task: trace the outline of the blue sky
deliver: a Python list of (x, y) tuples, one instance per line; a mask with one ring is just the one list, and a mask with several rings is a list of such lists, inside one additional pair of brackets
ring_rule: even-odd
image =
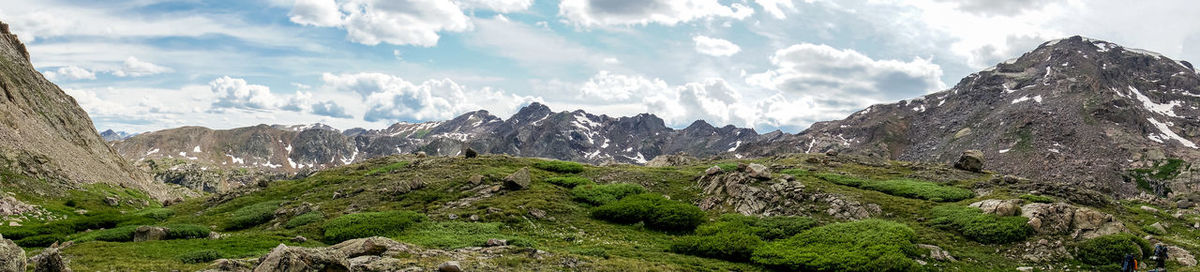
[(505, 119), (528, 102), (542, 102), (557, 110), (582, 110), (616, 117), (651, 112), (680, 128), (700, 118), (714, 124), (799, 132), (815, 121), (838, 119), (872, 104), (888, 103), (950, 88), (962, 77), (1029, 50), (1045, 41), (1077, 34), (1162, 53), (1174, 59), (1200, 60), (1200, 25), (1193, 19), (1200, 6), (1190, 1), (1147, 1), (1131, 7), (1122, 1), (1040, 0), (989, 1), (985, 0), (641, 0), (402, 0), (126, 1), (0, 1), (0, 17), (28, 45), (35, 67), (73, 96), (92, 117), (98, 128), (137, 132), (188, 125), (227, 128), (260, 124), (300, 124), (320, 122), (339, 128), (382, 128), (392, 123), (442, 120), (483, 108)]

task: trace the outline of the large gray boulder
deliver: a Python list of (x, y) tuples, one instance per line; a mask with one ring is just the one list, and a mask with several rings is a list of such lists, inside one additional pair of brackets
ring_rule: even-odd
[(1021, 200), (1017, 199), (999, 200), (1001, 199), (989, 199), (970, 204), (969, 206), (981, 209), (984, 213), (995, 214), (1001, 216), (1015, 216), (1020, 214), (1020, 208)]
[(166, 239), (167, 233), (167, 229), (162, 227), (146, 226), (140, 226), (135, 229), (133, 241), (136, 242), (155, 241), (162, 240)]
[(10, 240), (4, 239), (2, 235), (0, 235), (0, 272), (22, 272), (26, 271), (26, 262), (25, 253), (23, 249)]
[(954, 167), (960, 169), (973, 172), (982, 172), (983, 166), (984, 161), (982, 152), (978, 150), (965, 150), (961, 155), (958, 161), (954, 165)]
[(750, 177), (763, 180), (772, 179), (772, 174), (769, 168), (763, 165), (755, 163), (752, 163), (747, 166), (746, 170)]
[(528, 167), (525, 167), (504, 178), (505, 186), (511, 189), (523, 189), (529, 186), (531, 182), (531, 178)]
[(1021, 206), (1021, 215), (1030, 219), (1028, 223), (1037, 234), (1054, 235), (1070, 235), (1077, 239), (1089, 239), (1105, 235), (1114, 234), (1127, 231), (1123, 224), (1111, 215), (1088, 208), (1079, 208), (1068, 204), (1060, 203), (1034, 203)]
[(60, 247), (56, 242), (56, 244), (44, 250), (39, 254), (31, 258), (30, 262), (33, 267), (33, 272), (69, 272), (73, 271), (68, 267), (68, 262), (63, 257), (60, 252), (60, 249), (67, 246)]
[(257, 272), (306, 272), (311, 271), (334, 272), (346, 272), (350, 271), (350, 265), (344, 252), (336, 250), (330, 250), (314, 248), (290, 247), (280, 244), (267, 255), (261, 258), (259, 265), (252, 271)]

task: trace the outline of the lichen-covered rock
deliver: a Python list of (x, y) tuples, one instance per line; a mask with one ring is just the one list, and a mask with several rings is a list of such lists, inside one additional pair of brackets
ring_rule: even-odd
[[(878, 205), (856, 201), (839, 194), (806, 192), (804, 183), (784, 180), (767, 185), (757, 183), (758, 179), (751, 177), (748, 171), (734, 171), (719, 174), (702, 176), (698, 182), (704, 193), (699, 205), (702, 210), (728, 210), (747, 215), (775, 216), (796, 215), (810, 215), (814, 213), (825, 213), (841, 220), (854, 220), (867, 218), (883, 212)], [(744, 169), (750, 169), (749, 164)]]
[(1176, 246), (1167, 246), (1169, 259), (1170, 258), (1174, 260), (1181, 265), (1186, 267), (1197, 266), (1197, 261), (1193, 255), (1188, 251), (1180, 247)]
[(949, 252), (935, 245), (921, 244), (916, 245), (922, 249), (929, 251), (929, 253), (924, 256), (929, 259), (934, 260), (946, 262), (952, 262), (957, 261)]
[(438, 268), (437, 266), (439, 272), (461, 272), (463, 271), (458, 262), (456, 261), (448, 261), (438, 265)]
[(1021, 200), (1017, 199), (999, 200), (1001, 199), (989, 199), (970, 204), (969, 206), (981, 209), (984, 213), (995, 214), (999, 216), (1014, 216), (1020, 214), (1020, 208)]
[(361, 256), (371, 255), (375, 256), (386, 255), (390, 256), (402, 253), (412, 253), (412, 248), (408, 245), (383, 237), (371, 237), (348, 240), (329, 247), (329, 249), (339, 251), (349, 258)]
[(1078, 239), (1089, 239), (1101, 236), (1123, 232), (1127, 230), (1121, 222), (1114, 219), (1112, 215), (1107, 214), (1087, 208), (1078, 208), (1068, 204), (1059, 202), (1060, 203), (1037, 203), (1027, 204), (1021, 207), (1021, 215), (1030, 219), (1028, 223), (1038, 234), (1055, 235), (1069, 235)]
[(530, 185), (531, 181), (531, 178), (528, 167), (524, 167), (504, 178), (505, 186), (511, 189), (523, 189)]
[(11, 196), (5, 196), (2, 198), (0, 198), (0, 217), (23, 214), (28, 212), (32, 212), (37, 210), (37, 206), (27, 204), (18, 200)]
[(690, 156), (686, 154), (669, 154), (667, 155), (661, 155), (654, 158), (647, 162), (646, 162), (645, 166), (650, 167), (666, 167), (688, 165), (692, 164), (698, 161), (698, 159), (694, 157)]
[(61, 248), (56, 244), (45, 249), (40, 253), (30, 259), (30, 263), (33, 267), (33, 272), (69, 272), (73, 271), (68, 267), (68, 261), (64, 259), (60, 251)]
[(260, 264), (252, 271), (257, 272), (293, 272), (322, 271), (331, 272), (350, 271), (350, 266), (346, 255), (341, 251), (312, 248), (290, 247), (280, 244), (267, 255), (260, 259)]
[(764, 180), (772, 178), (772, 174), (769, 168), (763, 165), (755, 163), (750, 163), (752, 164), (748, 164), (746, 171), (747, 171), (750, 177)]
[(707, 169), (706, 168), (705, 174), (708, 175), (713, 175), (718, 174), (722, 172), (722, 169), (718, 166), (713, 166)]
[(982, 152), (978, 150), (965, 150), (961, 155), (958, 161), (955, 162), (954, 167), (960, 169), (973, 172), (981, 172), (983, 168), (984, 161)]
[(11, 240), (5, 239), (0, 234), (0, 272), (22, 272), (26, 271), (26, 264), (25, 251)]
[(167, 229), (162, 227), (148, 226), (140, 226), (135, 229), (133, 241), (136, 242), (153, 241), (164, 240), (167, 235)]

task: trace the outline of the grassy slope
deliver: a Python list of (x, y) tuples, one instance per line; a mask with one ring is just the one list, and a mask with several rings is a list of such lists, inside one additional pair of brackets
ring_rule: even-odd
[[(427, 214), (432, 220), (391, 238), (431, 248), (457, 248), (480, 245), (490, 237), (531, 242), (538, 249), (585, 261), (584, 269), (608, 271), (756, 271), (764, 269), (754, 265), (684, 255), (667, 252), (668, 243), (679, 235), (648, 230), (638, 225), (618, 225), (588, 218), (589, 206), (571, 200), (570, 190), (541, 181), (546, 178), (562, 175), (532, 167), (539, 159), (484, 156), (475, 159), (443, 158), (422, 159), (394, 156), (325, 171), (304, 179), (273, 182), (269, 187), (222, 202), (193, 199), (172, 207), (175, 215), (162, 224), (187, 223), (210, 226), (219, 231), (234, 210), (263, 201), (283, 200), (285, 207), (294, 207), (305, 201), (318, 205), (327, 219), (351, 212), (409, 210)], [(1007, 245), (985, 245), (970, 241), (953, 233), (930, 227), (924, 222), (930, 208), (943, 203), (906, 198), (834, 184), (805, 173), (833, 173), (878, 180), (912, 178), (965, 188), (990, 178), (987, 174), (976, 175), (925, 167), (909, 167), (908, 163), (890, 162), (878, 167), (847, 163), (831, 165), (805, 163), (805, 155), (782, 158), (710, 162), (684, 167), (651, 168), (636, 166), (587, 167), (579, 175), (601, 183), (627, 182), (641, 184), (651, 191), (668, 195), (673, 199), (694, 202), (700, 199), (700, 190), (695, 181), (705, 168), (719, 163), (754, 162), (793, 168), (809, 192), (839, 193), (861, 202), (879, 204), (883, 210), (881, 218), (903, 223), (917, 231), (918, 243), (938, 245), (950, 251), (960, 262), (931, 264), (933, 268), (955, 271), (980, 271), (1011, 270), (1023, 264), (1000, 253), (1023, 248), (1024, 242)], [(322, 246), (321, 222), (292, 229), (281, 227), (289, 218), (277, 218), (257, 227), (228, 233), (230, 237), (219, 240), (175, 240), (137, 243), (88, 242), (66, 249), (76, 271), (111, 270), (199, 270), (208, 264), (183, 264), (175, 256), (193, 251), (215, 249), (227, 257), (257, 257), (280, 243), (297, 245), (287, 240), (298, 234), (311, 239), (302, 246)], [(1137, 207), (1141, 204), (1126, 203), (1122, 206), (1101, 209), (1117, 216), (1139, 236), (1145, 235), (1139, 226), (1161, 221), (1170, 223), (1170, 233), (1162, 238), (1196, 252), (1200, 243), (1195, 232), (1185, 225), (1197, 218), (1176, 219), (1166, 214), (1150, 214)], [(534, 182), (528, 189), (498, 193), (494, 196), (464, 203), (458, 200), (473, 197), (468, 180), (471, 175), (483, 174), (485, 183), (499, 185), (503, 177), (523, 167), (530, 167)], [(496, 265), (517, 270), (539, 264), (516, 256), (492, 260)], [(400, 194), (394, 188), (405, 187), (415, 179), (427, 184), (424, 188)], [(998, 190), (983, 198), (1014, 198), (1023, 193)], [(836, 222), (821, 211), (812, 211), (813, 217), (824, 223)], [(547, 211), (547, 219), (534, 219), (528, 212), (532, 209)], [(104, 208), (93, 205), (96, 191), (85, 197), (89, 207)], [(444, 260), (419, 259), (431, 267)], [(978, 197), (954, 203), (964, 205), (982, 199)], [(472, 214), (481, 218), (481, 222), (466, 222)], [(53, 201), (35, 203), (59, 208)], [(335, 192), (343, 197), (334, 199)]]

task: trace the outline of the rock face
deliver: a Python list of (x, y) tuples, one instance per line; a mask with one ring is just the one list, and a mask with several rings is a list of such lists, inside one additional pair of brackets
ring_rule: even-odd
[(523, 189), (529, 186), (531, 182), (531, 178), (528, 167), (525, 167), (504, 178), (505, 186), (512, 189)]
[(1178, 263), (1183, 266), (1189, 267), (1197, 265), (1197, 261), (1191, 253), (1184, 249), (1177, 246), (1167, 246), (1169, 258), (1173, 259)]
[(74, 99), (54, 84), (44, 78), (31, 64), (24, 46), (9, 30), (7, 25), (0, 23), (0, 168), (22, 175), (58, 183), (64, 188), (77, 188), (81, 184), (102, 183), (132, 188), (146, 192), (158, 199), (165, 199), (170, 191), (161, 184), (153, 182), (149, 176), (133, 167), (128, 161), (120, 156), (100, 137), (86, 112), (78, 106)]
[(805, 211), (824, 211), (829, 215), (842, 220), (854, 220), (867, 218), (882, 212), (879, 206), (874, 204), (865, 204), (838, 194), (805, 191), (805, 186), (799, 181), (780, 179), (773, 181), (768, 185), (756, 185), (758, 179), (752, 176), (750, 172), (753, 168), (748, 166), (742, 170), (731, 172), (721, 172), (700, 177), (697, 184), (703, 189), (705, 198), (700, 201), (699, 208), (706, 210), (728, 210), (747, 215), (777, 216), (786, 215), (808, 215)]
[(257, 272), (294, 272), (317, 271), (335, 272), (340, 271), (350, 271), (350, 265), (345, 254), (339, 251), (333, 250), (327, 250), (313, 249), (298, 247), (290, 247), (281, 244), (261, 259), (259, 265), (252, 271)]
[(981, 172), (983, 169), (983, 153), (978, 150), (965, 150), (962, 154), (957, 162), (955, 162), (954, 167), (960, 169), (975, 172)]
[(1054, 235), (1070, 235), (1077, 239), (1089, 239), (1101, 236), (1128, 231), (1121, 222), (1114, 220), (1113, 216), (1087, 208), (1077, 208), (1072, 205), (1061, 203), (1037, 203), (1027, 204), (1021, 207), (1021, 216), (1029, 218), (1028, 224), (1039, 234)]
[[(1048, 42), (1014, 59), (968, 76), (948, 90), (894, 103), (871, 106), (842, 120), (819, 122), (797, 135), (782, 135), (774, 139), (742, 144), (734, 153), (746, 156), (765, 156), (799, 152), (818, 153), (830, 150), (908, 161), (954, 163), (967, 150), (980, 150), (986, 159), (986, 169), (1042, 181), (1062, 182), (1057, 186), (1095, 189), (1110, 195), (1129, 197), (1139, 193), (1135, 182), (1126, 182), (1130, 169), (1153, 167), (1172, 157), (1188, 162), (1200, 161), (1200, 119), (1194, 118), (1200, 114), (1200, 74), (1178, 61), (1147, 51), (1123, 47), (1112, 43), (1076, 36)], [(1166, 182), (1169, 189), (1177, 193), (1200, 191), (1200, 175), (1182, 169), (1180, 174)]]
[(135, 229), (133, 241), (136, 242), (153, 241), (164, 240), (167, 235), (167, 229), (162, 227), (146, 226), (140, 226)]
[(11, 240), (4, 239), (2, 235), (0, 235), (0, 272), (22, 272), (26, 271), (26, 264), (25, 251)]
[(691, 164), (699, 160), (694, 157), (689, 156), (685, 154), (670, 154), (658, 156), (645, 163), (645, 166), (652, 167), (664, 167), (686, 165)]
[(2, 198), (0, 198), (0, 217), (3, 217), (13, 215), (23, 214), (28, 212), (32, 212), (37, 210), (37, 206), (30, 205), (20, 201), (11, 196), (5, 196)]

